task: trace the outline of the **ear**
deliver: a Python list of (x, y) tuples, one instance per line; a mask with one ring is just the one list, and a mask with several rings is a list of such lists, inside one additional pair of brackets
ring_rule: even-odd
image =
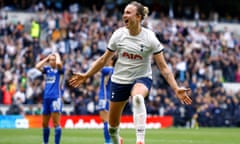
[(137, 20), (138, 18), (140, 22), (141, 20), (141, 15), (140, 14), (136, 14)]

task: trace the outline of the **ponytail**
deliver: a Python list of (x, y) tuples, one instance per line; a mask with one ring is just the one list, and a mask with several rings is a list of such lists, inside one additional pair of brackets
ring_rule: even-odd
[(148, 16), (149, 11), (148, 7), (144, 6), (143, 9), (143, 15), (144, 13), (143, 19), (147, 18)]
[(130, 5), (134, 5), (137, 9), (137, 15), (138, 13), (141, 17), (141, 20), (143, 20), (148, 17), (149, 10), (148, 7), (144, 6), (140, 3), (135, 1), (132, 1), (130, 4)]

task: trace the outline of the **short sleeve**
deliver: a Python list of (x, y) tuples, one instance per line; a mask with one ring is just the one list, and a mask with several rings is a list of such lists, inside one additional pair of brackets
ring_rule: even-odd
[(119, 29), (115, 31), (110, 38), (108, 44), (108, 49), (111, 51), (116, 51), (117, 49), (116, 44), (118, 40), (119, 42), (120, 36), (121, 34), (119, 33), (121, 33)]
[(157, 54), (163, 51), (164, 47), (163, 46), (157, 38), (155, 34), (152, 32), (150, 37), (151, 39), (151, 43), (153, 50), (153, 54)]
[(111, 73), (112, 71), (112, 67), (103, 67), (102, 71), (100, 72), (104, 75), (107, 75)]
[(43, 68), (43, 72), (41, 73), (46, 74), (47, 70), (51, 68), (48, 66), (44, 66)]
[(59, 72), (60, 74), (64, 74), (65, 70), (64, 66), (60, 71), (59, 69)]

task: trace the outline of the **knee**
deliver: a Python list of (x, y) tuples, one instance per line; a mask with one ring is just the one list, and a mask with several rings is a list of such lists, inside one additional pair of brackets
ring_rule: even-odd
[(57, 121), (53, 121), (53, 123), (54, 127), (58, 127), (59, 126), (59, 122)]
[(45, 128), (49, 127), (48, 126), (48, 122), (43, 121), (42, 123), (42, 127)]
[(144, 103), (144, 97), (142, 95), (138, 94), (134, 96), (133, 97), (133, 106), (136, 106), (142, 104), (140, 103)]

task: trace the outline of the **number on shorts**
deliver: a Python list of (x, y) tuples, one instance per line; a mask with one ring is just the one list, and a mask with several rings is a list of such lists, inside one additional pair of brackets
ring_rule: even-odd
[(54, 100), (52, 104), (54, 111), (59, 111), (61, 107), (61, 99), (58, 98), (57, 100)]
[(100, 109), (104, 109), (106, 106), (107, 101), (105, 100), (99, 100), (98, 106)]

